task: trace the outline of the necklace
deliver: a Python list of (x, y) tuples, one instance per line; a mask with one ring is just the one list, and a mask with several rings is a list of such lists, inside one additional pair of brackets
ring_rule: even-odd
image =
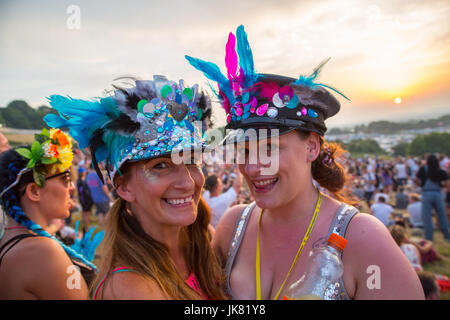
[[(320, 210), (322, 199), (322, 195), (320, 191), (314, 212), (307, 230), (295, 257), (293, 262), (282, 284), (274, 298), (274, 300), (277, 300), (282, 290), (294, 267), (311, 233), (316, 221), (318, 213)], [(256, 253), (256, 300), (261, 300), (261, 287), (260, 264), (260, 232), (261, 218), (263, 213), (263, 209), (261, 209), (258, 220), (257, 236)]]

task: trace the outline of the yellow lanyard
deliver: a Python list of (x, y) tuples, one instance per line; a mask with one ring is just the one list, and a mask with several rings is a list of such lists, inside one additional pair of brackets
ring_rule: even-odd
[[(317, 216), (321, 206), (322, 198), (320, 191), (319, 190), (319, 194), (317, 202), (314, 213), (312, 217), (308, 228), (305, 235), (299, 248), (292, 264), (283, 282), (274, 299), (277, 300), (298, 259), (311, 233), (316, 221)], [(261, 208), (260, 214), (258, 220), (257, 236), (256, 255), (256, 300), (261, 300), (261, 289), (260, 266), (260, 231), (261, 219), (263, 211)]]

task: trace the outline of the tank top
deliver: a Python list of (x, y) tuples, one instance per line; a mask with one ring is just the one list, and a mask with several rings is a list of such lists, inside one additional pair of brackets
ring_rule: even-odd
[[(226, 288), (228, 293), (232, 299), (235, 299), (231, 289), (230, 282), (231, 271), (237, 254), (239, 250), (252, 211), (256, 204), (255, 201), (243, 209), (240, 216), (237, 220), (234, 233), (227, 256), (227, 260), (225, 268), (226, 280)], [(345, 238), (347, 228), (351, 220), (358, 212), (358, 211), (355, 207), (342, 203), (336, 212), (331, 224), (330, 225), (326, 239), (333, 233), (335, 233)], [(325, 295), (325, 300), (350, 300), (350, 299), (344, 286), (342, 276), (337, 282), (328, 286)], [(341, 259), (343, 253), (341, 251)]]

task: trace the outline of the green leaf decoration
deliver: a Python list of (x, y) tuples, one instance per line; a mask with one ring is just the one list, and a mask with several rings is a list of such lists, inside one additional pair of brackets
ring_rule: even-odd
[(36, 164), (36, 160), (33, 158), (28, 161), (30, 162), (28, 162), (26, 167), (29, 168), (33, 168)]
[(42, 152), (42, 148), (41, 144), (37, 141), (34, 141), (31, 147), (31, 152), (33, 156), (33, 158), (37, 158), (38, 155)]
[(198, 120), (201, 120), (203, 116), (203, 111), (200, 107), (198, 110)]
[(43, 128), (40, 134), (40, 135), (44, 136), (48, 138), (50, 138), (50, 134), (48, 130), (45, 128)]
[(45, 171), (43, 171), (38, 168), (34, 168), (33, 171), (33, 178), (36, 184), (40, 187), (41, 187), (44, 185), (45, 179)]
[(19, 148), (15, 150), (15, 151), (23, 157), (27, 159), (31, 159), (32, 155), (31, 151), (29, 149), (23, 148)]

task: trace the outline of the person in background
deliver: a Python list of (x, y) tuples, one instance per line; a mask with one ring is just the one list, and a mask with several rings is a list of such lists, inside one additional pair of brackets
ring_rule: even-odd
[(88, 232), (90, 223), (90, 216), (92, 207), (94, 203), (92, 198), (90, 189), (86, 181), (87, 171), (84, 167), (79, 167), (78, 172), (79, 173), (77, 183), (77, 188), (79, 201), (82, 209), (82, 216), (83, 228), (84, 232)]
[(399, 158), (398, 157), (397, 162), (394, 167), (394, 172), (396, 176), (398, 185), (399, 187), (406, 185), (408, 177), (408, 171), (407, 166), (401, 158)]
[(413, 244), (405, 242), (406, 236), (406, 230), (404, 227), (397, 224), (392, 225), (389, 229), (393, 238), (400, 248), (416, 272), (423, 271), (423, 268), (421, 262), (421, 258), (419, 250)]
[(380, 196), (377, 202), (372, 205), (370, 209), (370, 214), (374, 215), (374, 216), (382, 222), (385, 226), (389, 226), (393, 223), (392, 214), (395, 210), (390, 205), (386, 203), (386, 201), (385, 197), (381, 196)]
[[(104, 228), (106, 216), (110, 208), (110, 203), (114, 200), (106, 184), (101, 181), (97, 174), (92, 168), (91, 166), (86, 176), (86, 184), (88, 185), (91, 197), (94, 204), (96, 208), (96, 214), (98, 218), (99, 225), (102, 229)], [(85, 222), (89, 225), (89, 219)]]
[[(73, 204), (70, 195), (75, 189), (70, 177), (70, 168), (72, 164), (72, 152), (70, 138), (60, 130), (53, 129), (49, 131), (43, 130), (40, 135), (35, 135), (36, 139), (32, 145), (7, 150), (0, 154), (0, 198), (2, 209), (8, 216), (6, 232), (0, 240), (0, 299), (88, 299), (88, 286), (95, 274), (97, 267), (81, 254), (57, 239), (47, 231), (53, 219), (66, 219)], [(78, 284), (74, 289), (68, 286), (68, 271), (75, 276), (80, 275)]]
[(413, 228), (423, 228), (422, 211), (422, 205), (420, 197), (420, 195), (416, 193), (412, 193), (409, 197), (409, 204), (407, 208), (408, 212), (410, 216), (410, 223)]
[(235, 177), (231, 187), (225, 192), (222, 192), (223, 188), (222, 179), (216, 175), (212, 175), (206, 178), (205, 183), (204, 189), (206, 190), (203, 194), (203, 198), (211, 209), (212, 213), (211, 224), (215, 229), (220, 219), (228, 208), (235, 202), (240, 191), (242, 183), (242, 175), (239, 171), (237, 165), (234, 170), (235, 174)]
[(408, 195), (407, 195), (404, 193), (405, 189), (402, 185), (398, 188), (398, 192), (396, 193), (395, 200), (395, 208), (398, 209), (406, 209), (408, 205)]
[(435, 276), (433, 273), (424, 271), (420, 271), (422, 272), (418, 272), (418, 276), (424, 291), (426, 301), (427, 300), (440, 300), (440, 289)]
[(11, 147), (7, 138), (1, 133), (0, 134), (0, 153), (1, 153), (11, 148)]
[(364, 181), (364, 197), (368, 207), (370, 208), (373, 195), (376, 189), (376, 178), (374, 174), (374, 173), (369, 171), (366, 165), (362, 165), (362, 177)]
[(448, 188), (450, 184), (450, 180), (446, 172), (440, 168), (438, 160), (434, 154), (428, 156), (426, 166), (422, 166), (417, 173), (416, 183), (422, 187), (422, 216), (425, 233), (425, 238), (428, 240), (433, 241), (433, 231), (432, 212), (433, 208), (436, 210), (439, 226), (443, 234), (446, 241), (450, 242), (450, 236), (447, 216), (446, 214), (444, 201), (443, 197), (442, 188)]

